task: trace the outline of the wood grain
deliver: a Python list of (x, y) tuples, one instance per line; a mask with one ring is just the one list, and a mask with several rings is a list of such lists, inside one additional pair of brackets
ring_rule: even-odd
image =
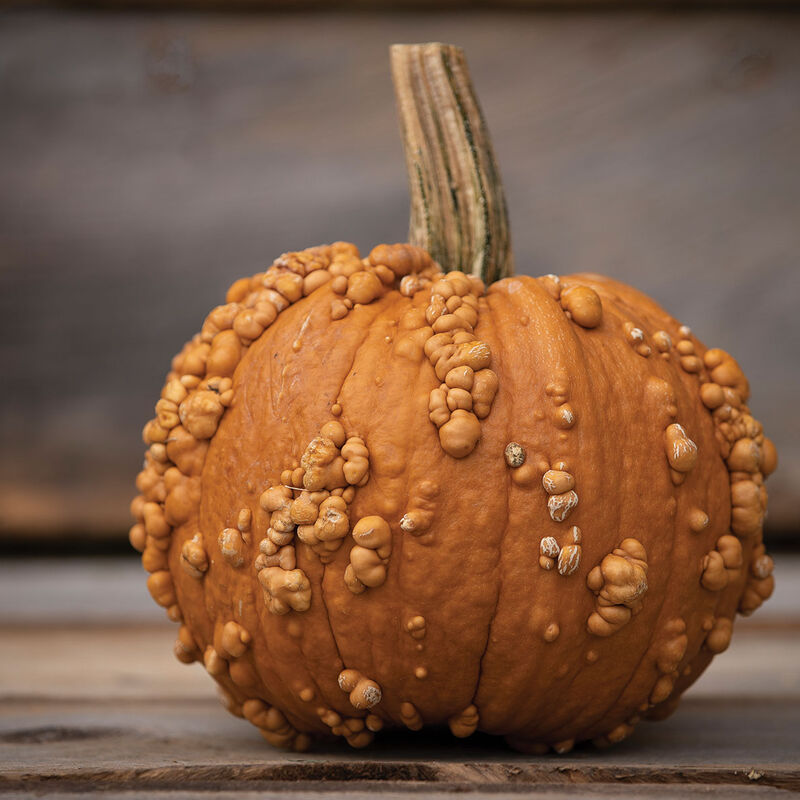
[(282, 251), (344, 237), (364, 247), (405, 238), (408, 202), (389, 72), (388, 45), (399, 41), (447, 40), (464, 47), (493, 137), (506, 188), (518, 272), (535, 274), (595, 270), (637, 285), (690, 325), (701, 338), (738, 356), (754, 388), (752, 407), (780, 448), (781, 466), (769, 482), (771, 531), (800, 528), (800, 431), (795, 410), (800, 319), (797, 313), (800, 191), (799, 16), (774, 14), (588, 13), (535, 15), (525, 13), (250, 15), (64, 13), (4, 11), (0, 39), (0, 358), (5, 379), (0, 398), (0, 535), (122, 536), (142, 448), (138, 434), (152, 407), (171, 356), (194, 331), (234, 278), (260, 270)]
[(583, 746), (568, 756), (532, 758), (511, 752), (501, 744), (481, 735), (458, 742), (442, 730), (421, 736), (402, 732), (382, 734), (371, 751), (356, 753), (339, 744), (319, 744), (314, 752), (299, 755), (272, 750), (251, 727), (204, 700), (127, 701), (76, 704), (54, 701), (39, 703), (5, 703), (0, 716), (0, 790), (59, 786), (63, 790), (106, 787), (146, 790), (252, 787), (293, 784), (299, 789), (330, 781), (351, 782), (364, 789), (379, 784), (420, 789), (420, 784), (455, 790), (524, 785), (595, 783), (757, 785), (800, 790), (800, 772), (793, 735), (800, 720), (800, 704), (775, 701), (733, 705), (730, 701), (687, 701), (681, 711), (667, 722), (644, 725), (630, 741), (606, 752)]

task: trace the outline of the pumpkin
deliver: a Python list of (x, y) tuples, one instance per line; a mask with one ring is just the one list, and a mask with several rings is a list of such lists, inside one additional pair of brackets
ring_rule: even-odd
[(750, 386), (735, 360), (721, 349), (709, 349), (652, 300), (626, 285), (595, 275), (512, 277), (503, 195), (491, 149), (460, 50), (442, 45), (395, 47), (393, 63), (412, 185), (411, 244), (379, 245), (365, 255), (344, 242), (283, 254), (264, 272), (238, 280), (175, 359), (144, 435), (147, 449), (132, 510), (131, 542), (141, 553), (152, 596), (180, 626), (174, 652), (183, 663), (200, 662), (219, 685), (228, 710), (251, 721), (271, 744), (303, 751), (315, 736), (338, 736), (361, 748), (382, 728), (448, 726), (456, 738), (485, 730), (526, 752), (568, 751), (576, 741), (619, 742), (645, 717), (661, 718), (730, 640), (734, 615), (752, 613), (773, 590), (772, 564), (761, 539), (767, 497), (763, 480), (776, 466), (776, 450), (746, 406)]

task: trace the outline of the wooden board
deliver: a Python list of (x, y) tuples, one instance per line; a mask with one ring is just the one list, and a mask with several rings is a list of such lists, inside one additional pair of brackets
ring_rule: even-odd
[(800, 429), (796, 422), (799, 271), (797, 267), (800, 141), (800, 17), (780, 14), (580, 13), (341, 14), (260, 16), (67, 13), (4, 11), (0, 31), (0, 355), (4, 375), (15, 376), (0, 396), (0, 535), (64, 534), (75, 539), (125, 535), (128, 504), (141, 455), (140, 428), (151, 412), (170, 359), (235, 277), (260, 270), (283, 251), (344, 237), (364, 248), (406, 236), (407, 195), (386, 50), (395, 41), (445, 40), (464, 45), (494, 139), (507, 190), (518, 270), (530, 274), (589, 270), (609, 273), (650, 293), (711, 345), (723, 346), (739, 357), (753, 385), (753, 410), (779, 445), (782, 465), (770, 482), (772, 530), (800, 529)]
[(483, 789), (548, 784), (584, 784), (588, 783), (754, 785), (800, 790), (796, 733), (800, 724), (800, 704), (772, 700), (733, 705), (728, 701), (688, 700), (674, 718), (663, 723), (642, 725), (635, 738), (607, 752), (588, 746), (566, 756), (532, 757), (512, 753), (502, 744), (482, 735), (460, 742), (444, 731), (425, 734), (385, 733), (369, 751), (354, 752), (345, 744), (319, 745), (315, 752), (298, 755), (273, 750), (248, 723), (236, 719), (208, 700), (196, 700), (118, 701), (69, 704), (63, 701), (6, 703), (0, 717), (0, 789), (58, 787), (65, 789), (101, 788), (152, 790), (250, 787), (264, 789), (275, 783), (320, 791), (320, 782), (351, 782), (363, 788), (427, 785), (439, 789)]
[[(714, 661), (671, 718), (660, 723), (642, 723), (630, 739), (606, 751), (583, 745), (566, 756), (530, 757), (509, 751), (500, 740), (480, 735), (456, 741), (448, 732), (382, 732), (368, 750), (354, 752), (344, 743), (323, 743), (307, 754), (284, 753), (267, 745), (251, 725), (228, 714), (214, 699), (213, 684), (200, 665), (182, 666), (170, 653), (175, 630), (147, 598), (141, 571), (132, 562), (71, 562), (66, 568), (32, 562), (0, 563), (0, 786), (0, 796), (24, 796), (26, 792), (75, 796), (102, 790), (105, 796), (125, 797), (137, 792), (159, 797), (252, 797), (268, 791), (298, 797), (387, 797), (469, 791), (473, 797), (509, 797), (525, 790), (544, 797), (677, 797), (698, 794), (730, 798), (768, 795), (781, 790), (800, 791), (800, 613), (800, 558), (778, 559), (778, 590), (773, 608), (738, 623), (730, 650)], [(98, 577), (102, 571), (118, 591), (118, 601)]]

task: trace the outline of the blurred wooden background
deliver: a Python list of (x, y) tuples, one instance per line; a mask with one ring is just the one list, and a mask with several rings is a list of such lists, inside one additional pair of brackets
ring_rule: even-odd
[(752, 408), (780, 449), (781, 465), (771, 480), (769, 533), (775, 542), (800, 530), (800, 424), (797, 412), (800, 330), (800, 16), (774, 12), (552, 12), (226, 14), (63, 11), (49, 9), (0, 11), (0, 523), (3, 541), (59, 536), (71, 543), (93, 536), (123, 542), (133, 481), (142, 453), (140, 426), (149, 417), (170, 358), (237, 276), (257, 272), (283, 251), (342, 238), (366, 248), (406, 236), (407, 195), (386, 50), (393, 41), (445, 40), (464, 46), (494, 139), (507, 190), (518, 271), (533, 274), (594, 269), (632, 283), (653, 296), (709, 344), (727, 348), (740, 360), (753, 385)]

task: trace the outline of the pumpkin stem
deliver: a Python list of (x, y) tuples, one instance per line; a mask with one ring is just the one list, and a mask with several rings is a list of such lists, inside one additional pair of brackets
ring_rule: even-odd
[(441, 43), (397, 45), (391, 46), (391, 64), (408, 172), (411, 202), (409, 242), (425, 249), (446, 270), (460, 270), (478, 276), (487, 284), (513, 274), (513, 262), (505, 197), (488, 130), (471, 83), (465, 57), (461, 48)]

